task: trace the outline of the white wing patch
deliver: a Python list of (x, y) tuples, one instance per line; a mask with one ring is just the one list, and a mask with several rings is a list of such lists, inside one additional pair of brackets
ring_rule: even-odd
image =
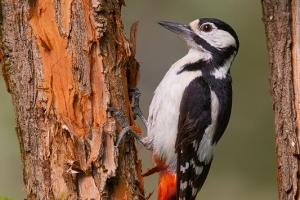
[(196, 140), (193, 140), (192, 145), (195, 151), (197, 151), (197, 147), (198, 148)]
[(203, 170), (203, 166), (197, 166), (195, 163), (193, 159), (191, 159), (190, 163), (194, 170), (196, 175), (200, 175), (201, 174)]
[(211, 130), (213, 129), (211, 124), (206, 130), (206, 132), (210, 132), (209, 134), (205, 133), (200, 143), (197, 153), (198, 157), (200, 162), (205, 162), (203, 163), (208, 164), (211, 160), (212, 159), (215, 146), (215, 144), (212, 144), (212, 139), (213, 135)]
[(199, 190), (198, 188), (192, 187), (192, 195), (195, 196), (196, 196)]
[(197, 152), (198, 158), (200, 162), (205, 162), (203, 163), (208, 164), (211, 160), (213, 156), (214, 149), (216, 144), (214, 143), (213, 145), (212, 141), (215, 131), (217, 123), (218, 112), (219, 108), (219, 102), (218, 98), (215, 93), (215, 92), (211, 90), (211, 115), (212, 121), (211, 125), (206, 128), (205, 131), (205, 132), (201, 141)]
[(180, 189), (183, 190), (187, 188), (187, 181), (184, 182), (180, 181)]
[(184, 167), (182, 164), (180, 167), (180, 171), (184, 173), (185, 173), (185, 171), (189, 168), (189, 164), (187, 161)]

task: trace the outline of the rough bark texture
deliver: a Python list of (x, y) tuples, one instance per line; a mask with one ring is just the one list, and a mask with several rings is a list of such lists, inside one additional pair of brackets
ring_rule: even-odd
[(271, 70), (271, 75), (270, 79), (271, 89), (275, 119), (276, 143), (277, 174), (279, 197), (282, 200), (290, 200), (299, 199), (299, 141), (300, 137), (299, 132), (299, 108), (299, 86), (300, 82), (299, 53), (299, 15), (300, 7), (299, 0), (262, 0), (263, 12), (263, 20), (265, 24), (269, 55), (269, 62)]
[(8, 90), (11, 94), (15, 112), (17, 137), (19, 141), (23, 166), (23, 177), (28, 199), (143, 199), (143, 180), (140, 175), (141, 165), (137, 158), (136, 150), (132, 138), (121, 143), (119, 149), (114, 147), (114, 143), (117, 133), (121, 128), (112, 116), (106, 111), (108, 106), (113, 106), (130, 115), (130, 124), (134, 123), (132, 117), (127, 89), (128, 84), (136, 86), (139, 76), (138, 65), (134, 58), (135, 51), (134, 40), (130, 42), (125, 36), (120, 18), (123, 1), (88, 0), (1, 0), (1, 33), (3, 56), (3, 67), (2, 71)]

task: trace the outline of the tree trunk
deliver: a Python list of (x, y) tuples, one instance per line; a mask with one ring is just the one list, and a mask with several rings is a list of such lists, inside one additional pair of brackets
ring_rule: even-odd
[(300, 113), (300, 60), (299, 53), (300, 37), (299, 33), (300, 29), (300, 0), (262, 0), (263, 12), (263, 19), (265, 26), (269, 55), (269, 60), (271, 71), (271, 76), (270, 81), (273, 106), (275, 117), (276, 145), (277, 175), (279, 196), (281, 200), (289, 200), (300, 199), (299, 161), (300, 121), (299, 115)]
[[(135, 54), (135, 37), (130, 41), (126, 38), (121, 21), (121, 7), (124, 1), (82, 0), (1, 0), (1, 34), (3, 55), (2, 64), (2, 71), (8, 90), (11, 94), (16, 117), (16, 130), (20, 146), (23, 169), (23, 177), (28, 199), (143, 199), (143, 180), (141, 176), (141, 164), (137, 157), (137, 152), (132, 138), (121, 143), (119, 149), (114, 146), (117, 134), (122, 128), (106, 110), (109, 105), (117, 108), (128, 115), (130, 124), (134, 125), (127, 88), (129, 84), (136, 85), (139, 77), (139, 67), (134, 58)], [(133, 37), (137, 26), (133, 26)]]

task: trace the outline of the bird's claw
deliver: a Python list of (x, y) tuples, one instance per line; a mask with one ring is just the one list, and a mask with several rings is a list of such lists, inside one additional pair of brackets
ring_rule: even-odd
[(139, 104), (141, 93), (139, 89), (137, 87), (133, 86), (130, 86), (128, 87), (129, 91), (129, 95), (132, 95), (133, 97), (133, 104), (132, 108), (134, 120), (136, 120), (137, 117), (135, 116), (139, 116), (142, 121), (147, 128), (148, 123), (147, 125), (147, 119), (146, 119), (141, 111)]
[(122, 139), (125, 135), (127, 133), (132, 133), (132, 135), (140, 141), (144, 138), (141, 136), (132, 129), (128, 123), (124, 114), (117, 109), (113, 107), (108, 107), (107, 111), (108, 111), (114, 114), (117, 118), (119, 122), (122, 126), (123, 128), (119, 134), (118, 138), (115, 144), (116, 147), (118, 147)]

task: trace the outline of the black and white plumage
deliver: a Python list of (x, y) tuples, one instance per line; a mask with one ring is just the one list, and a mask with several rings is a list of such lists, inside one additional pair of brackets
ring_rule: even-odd
[[(152, 150), (153, 160), (156, 165), (145, 173), (146, 176), (156, 172), (160, 172), (160, 176), (158, 190), (158, 200), (193, 200), (204, 183), (209, 171), (212, 162), (214, 149), (219, 140), (223, 134), (228, 124), (231, 112), (232, 102), (232, 80), (230, 74), (230, 67), (238, 51), (239, 45), (238, 37), (233, 29), (227, 24), (221, 20), (210, 18), (203, 18), (193, 21), (187, 25), (168, 22), (159, 22), (159, 24), (177, 34), (186, 41), (189, 49), (188, 54), (173, 64), (166, 74), (161, 82), (156, 89), (149, 110), (148, 122), (141, 114), (139, 107), (135, 105), (135, 113), (141, 117), (148, 130), (147, 137), (143, 138), (133, 131), (128, 125), (124, 116), (114, 108), (108, 110), (118, 114), (120, 122), (124, 127), (116, 144), (118, 145), (121, 139), (128, 130), (149, 149)], [(138, 91), (136, 98), (141, 94)]]
[[(221, 20), (210, 18), (196, 19), (188, 25), (168, 22), (159, 22), (160, 25), (176, 33), (186, 41), (189, 49), (188, 54), (172, 65), (159, 85), (156, 90), (149, 110), (148, 127), (148, 136), (141, 141), (147, 146), (151, 148), (159, 159), (163, 160), (169, 171), (175, 173), (177, 177), (177, 199), (184, 200), (189, 200), (194, 199), (201, 188), (206, 178), (210, 168), (213, 157), (213, 152), (215, 147), (225, 130), (229, 121), (232, 104), (232, 91), (230, 71), (230, 67), (238, 51), (239, 45), (238, 37), (233, 29), (227, 24)], [(172, 194), (174, 199), (176, 194)]]

